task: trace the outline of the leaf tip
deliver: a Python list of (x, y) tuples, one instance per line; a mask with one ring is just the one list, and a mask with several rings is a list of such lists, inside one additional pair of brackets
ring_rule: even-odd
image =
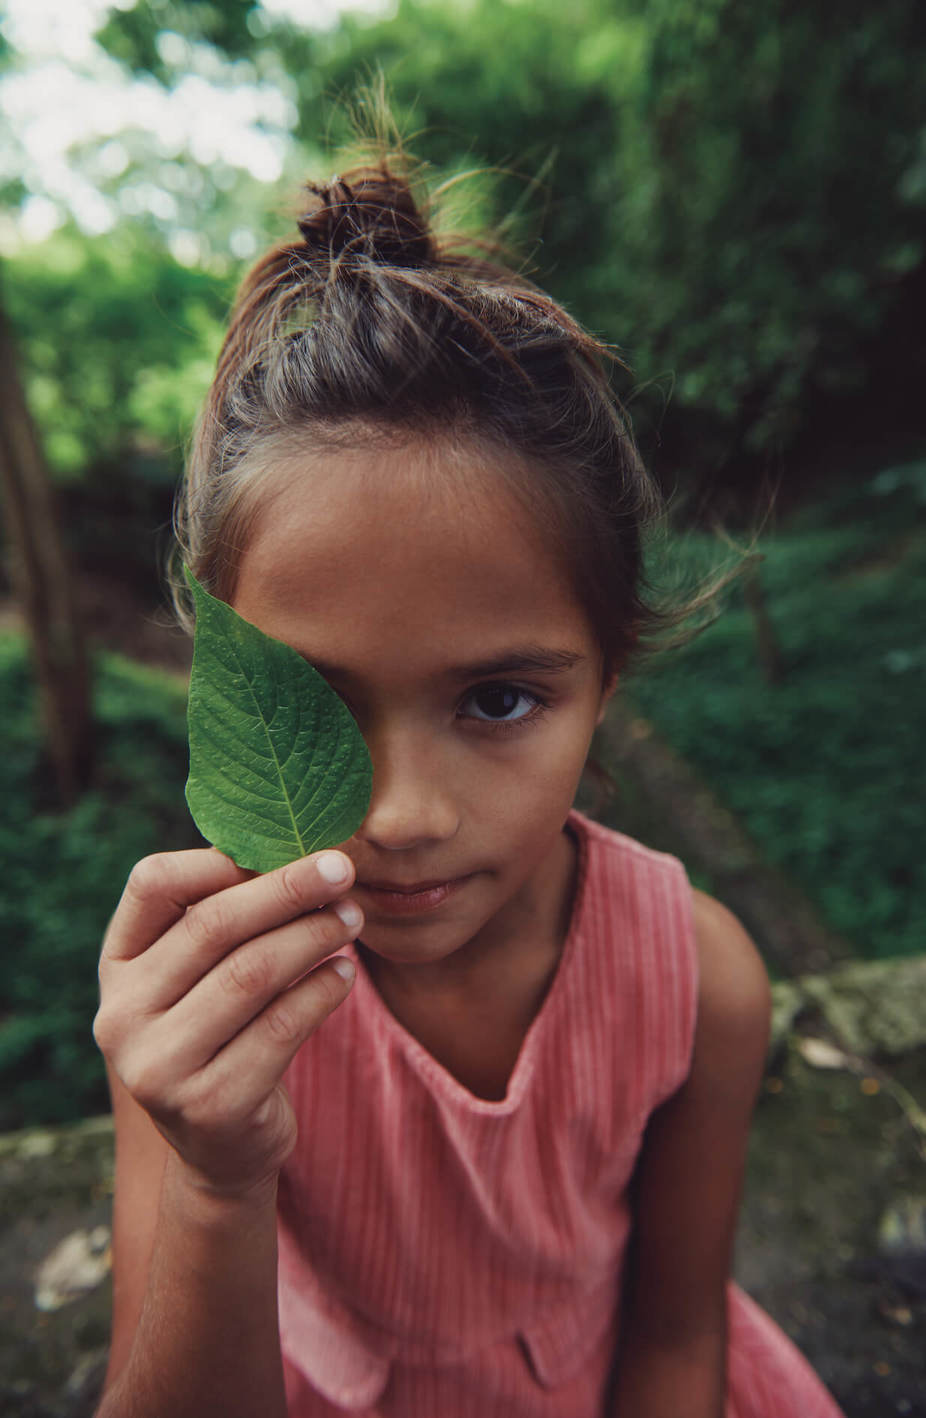
[(184, 577), (191, 592), (196, 600), (205, 593), (203, 588), (193, 573), (188, 565), (184, 562), (182, 565), (182, 570)]

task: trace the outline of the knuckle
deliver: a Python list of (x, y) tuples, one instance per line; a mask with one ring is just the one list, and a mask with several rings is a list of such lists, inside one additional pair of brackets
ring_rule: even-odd
[(304, 887), (300, 880), (301, 874), (295, 862), (284, 865), (275, 875), (274, 882), (277, 895), (282, 905), (293, 914), (300, 914), (308, 908), (305, 898)]
[(188, 1088), (182, 1101), (177, 1107), (177, 1115), (182, 1117), (185, 1127), (203, 1136), (216, 1134), (220, 1131), (228, 1109), (228, 1102), (225, 1095), (227, 1091), (222, 1086), (213, 1084), (210, 1088), (192, 1086)]
[(105, 1008), (101, 1006), (94, 1018), (92, 1026), (92, 1032), (93, 1038), (99, 1050), (106, 1055), (115, 1044), (115, 1033), (113, 1027), (113, 1022), (110, 1012)]
[(134, 1099), (147, 1111), (163, 1115), (171, 1111), (171, 1105), (168, 1096), (167, 1081), (161, 1068), (150, 1059), (130, 1058), (121, 1063), (120, 1075), (123, 1083)]
[(129, 875), (126, 891), (137, 898), (146, 899), (162, 895), (169, 885), (170, 879), (170, 856), (164, 852), (147, 856), (136, 862)]
[(97, 963), (97, 978), (100, 996), (101, 1007), (105, 1007), (107, 998), (121, 983), (121, 976), (120, 963), (113, 959), (109, 951), (111, 932), (111, 927), (107, 929)]
[(345, 925), (333, 911), (320, 911), (307, 919), (312, 933), (313, 940), (317, 947), (325, 951), (337, 949), (341, 945), (349, 938), (350, 934)]
[(278, 1108), (276, 1128), (276, 1144), (275, 1151), (283, 1162), (292, 1152), (297, 1142), (298, 1130), (295, 1119), (291, 1114), (287, 1116)]
[(234, 952), (224, 960), (218, 973), (221, 984), (228, 993), (235, 996), (251, 997), (265, 993), (271, 988), (273, 981), (273, 967), (272, 960), (266, 952), (252, 947), (247, 949), (240, 949)]
[(274, 1042), (288, 1046), (295, 1044), (300, 1040), (304, 1030), (303, 1020), (289, 998), (278, 999), (265, 1013), (265, 1026)]
[(313, 979), (321, 1010), (325, 1014), (331, 1013), (343, 999), (345, 993), (344, 984), (333, 970), (326, 968), (315, 975)]
[(219, 897), (211, 897), (190, 906), (184, 914), (183, 925), (191, 944), (195, 950), (209, 947), (227, 933), (227, 912)]
[(190, 1127), (195, 1129), (202, 1137), (208, 1137), (217, 1142), (223, 1139), (239, 1138), (253, 1105), (247, 1093), (242, 1091), (239, 1080), (226, 1076), (211, 1079), (191, 1095), (185, 1109), (185, 1117)]
[(113, 1059), (128, 1041), (131, 1041), (133, 1028), (136, 1022), (136, 1017), (121, 992), (115, 993), (111, 990), (102, 996), (92, 1023), (92, 1036), (101, 1052), (108, 1058)]
[(264, 1101), (256, 1111), (252, 1111), (246, 1121), (249, 1131), (263, 1151), (270, 1150), (283, 1161), (290, 1154), (296, 1142), (298, 1130), (294, 1113), (279, 1085)]

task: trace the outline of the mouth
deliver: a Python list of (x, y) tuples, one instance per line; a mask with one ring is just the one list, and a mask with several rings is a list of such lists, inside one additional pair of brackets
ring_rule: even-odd
[(445, 902), (470, 880), (469, 875), (448, 880), (409, 884), (363, 881), (357, 882), (357, 888), (367, 896), (374, 907), (395, 915), (412, 915), (434, 910)]

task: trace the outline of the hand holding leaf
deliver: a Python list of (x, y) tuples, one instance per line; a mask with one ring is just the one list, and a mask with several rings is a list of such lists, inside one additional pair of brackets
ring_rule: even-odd
[(347, 841), (366, 816), (372, 787), (372, 762), (354, 718), (326, 680), (289, 646), (266, 635), (202, 588), (188, 569), (183, 568), (195, 600), (196, 625), (188, 710), (190, 769), (185, 796), (195, 823), (206, 838), (243, 868), (266, 872), (300, 856)]

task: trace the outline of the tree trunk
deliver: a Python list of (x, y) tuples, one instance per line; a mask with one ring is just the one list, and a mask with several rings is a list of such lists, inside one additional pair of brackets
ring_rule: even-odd
[(70, 806), (87, 784), (91, 769), (93, 740), (90, 701), (90, 685), (85, 644), (47, 468), (26, 403), (10, 331), (0, 307), (0, 472), (5, 500), (14, 588), (26, 619), (41, 704), (47, 750), (62, 807)]

